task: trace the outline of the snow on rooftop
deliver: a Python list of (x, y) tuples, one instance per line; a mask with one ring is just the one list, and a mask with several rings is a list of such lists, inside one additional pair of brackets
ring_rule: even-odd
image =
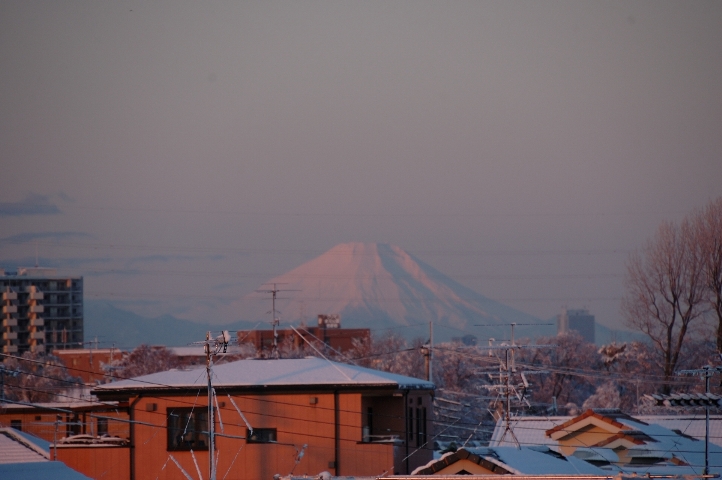
[[(551, 447), (556, 446), (557, 442), (546, 436), (545, 432), (550, 429), (562, 424), (574, 417), (566, 416), (551, 416), (549, 417), (517, 417), (512, 419), (511, 427), (520, 444), (531, 446), (536, 446), (545, 445)], [(505, 431), (505, 420), (501, 417), (497, 422), (489, 444), (492, 447), (502, 446), (507, 447), (515, 447), (516, 443), (510, 434), (503, 435)]]
[[(635, 457), (667, 457), (671, 455), (688, 463), (690, 467), (663, 464), (636, 466), (624, 466), (624, 472), (631, 472), (657, 474), (700, 474), (704, 463), (704, 416), (646, 416), (634, 417), (615, 415), (614, 420), (624, 425), (624, 431), (641, 433), (653, 439), (630, 450)], [(544, 432), (575, 417), (559, 417), (518, 417), (512, 420), (512, 429), (521, 445), (530, 446), (545, 445), (554, 450), (558, 449), (558, 443), (546, 436)], [(515, 447), (514, 439), (508, 434), (502, 439), (504, 431), (504, 420), (498, 421), (490, 443), (491, 447)], [(613, 460), (611, 452), (603, 448), (576, 449), (575, 455), (581, 459), (594, 460)], [(711, 438), (709, 449), (710, 466), (711, 472), (722, 473), (722, 446), (713, 443), (717, 438)], [(716, 416), (710, 423), (710, 429), (713, 433), (722, 427), (722, 417)], [(684, 434), (694, 438), (677, 434), (674, 429), (680, 430)]]
[[(500, 461), (507, 465), (515, 470), (517, 474), (533, 474), (538, 475), (553, 474), (576, 475), (603, 475), (605, 472), (589, 463), (574, 457), (563, 457), (554, 455), (553, 452), (546, 453), (539, 449), (535, 448), (497, 447), (494, 450)], [(474, 452), (474, 449), (469, 450)]]
[[(569, 416), (549, 416), (543, 417), (530, 416), (512, 418), (512, 428), (517, 438), (522, 445), (546, 445), (552, 447), (558, 443), (545, 435), (546, 431), (566, 422), (575, 417)], [(648, 424), (656, 424), (673, 431), (678, 430), (683, 434), (704, 442), (705, 432), (705, 418), (702, 414), (698, 415), (663, 416), (647, 415), (633, 416), (638, 420)], [(497, 421), (489, 446), (515, 446), (516, 444), (508, 433), (502, 441), (502, 436), (504, 432), (504, 419)], [(722, 447), (722, 416), (713, 414), (710, 418), (710, 442)], [(623, 418), (615, 418), (615, 420), (630, 427), (630, 430), (641, 430), (639, 422), (633, 422)]]
[[(385, 386), (407, 389), (434, 389), (433, 383), (423, 380), (361, 367), (333, 362), (315, 357), (309, 357), (302, 359), (252, 359), (236, 361), (213, 366), (213, 387), (301, 386)], [(93, 390), (98, 393), (122, 390), (182, 388), (205, 388), (207, 384), (205, 366), (184, 370), (170, 370), (102, 385)]]

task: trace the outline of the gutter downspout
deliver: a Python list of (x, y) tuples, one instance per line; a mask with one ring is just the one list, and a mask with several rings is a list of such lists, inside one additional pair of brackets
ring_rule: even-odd
[(130, 480), (135, 480), (136, 476), (135, 475), (135, 421), (134, 408), (139, 401), (144, 397), (141, 393), (129, 406), (130, 430)]
[(339, 393), (337, 389), (334, 392), (334, 438), (335, 459), (334, 463), (335, 473), (336, 476), (340, 476), (339, 462), (340, 456), (340, 422), (339, 399)]
[(405, 474), (409, 474), (409, 448), (410, 436), (408, 428), (410, 420), (408, 416), (409, 409), (408, 402), (408, 390), (405, 390), (403, 395), (404, 401), (404, 413), (405, 447)]

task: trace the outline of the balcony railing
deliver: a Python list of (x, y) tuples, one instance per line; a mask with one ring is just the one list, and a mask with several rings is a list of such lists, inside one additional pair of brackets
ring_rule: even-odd
[(18, 324), (17, 319), (13, 318), (5, 318), (7, 319), (3, 319), (2, 324), (3, 327), (16, 327)]

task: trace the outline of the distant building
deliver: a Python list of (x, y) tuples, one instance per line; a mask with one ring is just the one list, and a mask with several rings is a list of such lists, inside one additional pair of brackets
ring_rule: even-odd
[(121, 359), (124, 353), (117, 348), (103, 349), (91, 349), (56, 349), (52, 351), (52, 354), (62, 360), (70, 375), (82, 378), (83, 382), (87, 384), (103, 383), (111, 378), (112, 372), (109, 368), (114, 360)]
[(588, 309), (564, 309), (557, 317), (558, 334), (567, 333), (573, 331), (578, 332), (584, 340), (590, 343), (595, 343), (595, 317), (589, 313)]
[(21, 268), (15, 273), (10, 273), (0, 270), (0, 303), (2, 307), (2, 339), (0, 340), (3, 353), (21, 354), (27, 351), (50, 352), (55, 349), (79, 348), (83, 341), (83, 277), (72, 277), (58, 276), (54, 269), (36, 268)]
[[(354, 347), (354, 340), (369, 342), (371, 337), (370, 329), (347, 329), (341, 328), (340, 317), (336, 315), (318, 315), (318, 327), (297, 327), (298, 334), (292, 330), (276, 330), (277, 337), (276, 341), (278, 345), (290, 341), (294, 347), (302, 350), (306, 349), (313, 351), (307, 342), (319, 341), (325, 344), (328, 348), (341, 352), (349, 350)], [(274, 341), (273, 330), (237, 331), (238, 344), (249, 343), (253, 344), (258, 352), (262, 354), (271, 353)]]

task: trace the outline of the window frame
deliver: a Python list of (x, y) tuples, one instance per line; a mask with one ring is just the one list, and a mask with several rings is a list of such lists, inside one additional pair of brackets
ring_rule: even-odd
[(167, 421), (167, 451), (208, 451), (209, 447), (208, 434), (209, 434), (208, 423), (207, 407), (200, 406), (195, 408), (177, 407), (173, 408), (169, 407), (166, 409)]
[[(277, 430), (276, 428), (253, 428), (253, 434), (251, 434), (250, 430), (246, 429), (246, 442), (250, 444), (273, 444), (278, 443)], [(257, 434), (269, 434), (273, 439), (261, 438), (257, 438), (260, 436)]]

